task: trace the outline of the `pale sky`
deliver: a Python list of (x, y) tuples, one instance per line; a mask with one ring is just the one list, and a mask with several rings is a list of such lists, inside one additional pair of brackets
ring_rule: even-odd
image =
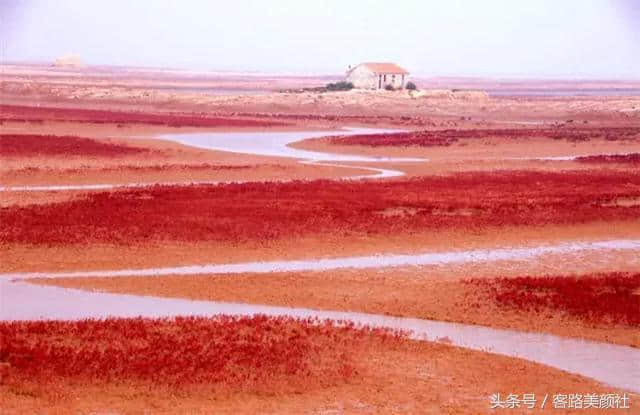
[(457, 76), (589, 78), (621, 78), (640, 79), (640, 0), (369, 0), (265, 0), (261, 1), (241, 0), (175, 0), (0, 0), (0, 37), (3, 61), (51, 61), (60, 56), (74, 53), (90, 64), (109, 64), (193, 69), (328, 74), (342, 73), (348, 65), (366, 61), (395, 61), (417, 75), (436, 76)]

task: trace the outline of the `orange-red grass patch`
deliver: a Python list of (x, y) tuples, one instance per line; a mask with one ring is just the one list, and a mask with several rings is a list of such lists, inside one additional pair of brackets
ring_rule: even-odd
[(580, 156), (575, 159), (579, 162), (590, 163), (601, 163), (624, 164), (630, 164), (636, 166), (640, 166), (640, 153), (629, 153), (631, 154), (608, 155)]
[(548, 128), (496, 129), (480, 129), (464, 130), (454, 129), (417, 131), (383, 134), (369, 134), (333, 137), (328, 140), (333, 144), (348, 145), (357, 145), (373, 147), (389, 146), (418, 147), (449, 146), (461, 140), (495, 138), (519, 139), (538, 138), (547, 138), (557, 140), (565, 140), (573, 142), (582, 141), (588, 141), (599, 138), (611, 141), (628, 140), (635, 140), (640, 139), (640, 128), (628, 127), (581, 127), (577, 128), (555, 127)]
[(0, 156), (7, 157), (61, 156), (59, 157), (78, 156), (109, 157), (118, 157), (147, 152), (148, 150), (143, 148), (111, 143), (103, 142), (94, 139), (72, 136), (38, 135), (0, 135)]
[(366, 349), (369, 341), (394, 341), (403, 338), (403, 334), (380, 329), (357, 328), (352, 325), (339, 325), (330, 321), (301, 320), (285, 317), (238, 317), (220, 316), (213, 318), (182, 317), (173, 319), (119, 319), (68, 321), (0, 322), (0, 367), (4, 384), (26, 380), (48, 382), (63, 378), (86, 382), (140, 381), (173, 386), (206, 385), (260, 388), (281, 387), (308, 382), (326, 385), (344, 381), (357, 374), (358, 353)]
[(95, 242), (116, 243), (134, 243), (156, 240), (195, 241), (224, 241), (273, 240), (287, 237), (310, 236), (320, 233), (346, 236), (409, 233), (441, 229), (462, 229), (471, 231), (504, 226), (541, 226), (553, 224), (576, 224), (612, 220), (637, 220), (640, 216), (640, 205), (617, 202), (640, 197), (640, 172), (590, 171), (564, 172), (501, 171), (489, 173), (463, 173), (444, 177), (436, 176), (385, 182), (352, 182), (326, 181), (275, 183), (249, 183), (212, 186), (159, 186), (151, 188), (89, 194), (86, 198), (43, 205), (11, 206), (0, 209), (0, 240), (11, 243), (56, 244)]
[(121, 124), (131, 124), (164, 125), (174, 127), (188, 126), (195, 127), (264, 127), (283, 126), (288, 124), (280, 121), (262, 120), (232, 117), (213, 116), (206, 114), (192, 114), (178, 113), (166, 114), (143, 112), (129, 112), (71, 108), (39, 107), (12, 105), (0, 105), (0, 120), (19, 122), (66, 121), (100, 124), (110, 123)]
[(562, 312), (595, 323), (614, 323), (640, 327), (640, 273), (615, 272), (594, 274), (585, 276), (552, 276), (485, 279), (471, 279), (464, 282), (478, 286), (499, 306), (517, 310), (550, 313)]

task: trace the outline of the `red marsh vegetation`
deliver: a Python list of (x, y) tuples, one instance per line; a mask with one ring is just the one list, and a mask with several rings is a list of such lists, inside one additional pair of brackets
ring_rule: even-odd
[(73, 168), (58, 169), (47, 167), (28, 167), (16, 169), (12, 169), (10, 173), (15, 175), (41, 173), (62, 174), (60, 175), (94, 172), (110, 173), (111, 172), (163, 172), (186, 171), (230, 171), (247, 170), (265, 166), (276, 169), (286, 169), (286, 167), (274, 164), (236, 165), (214, 164), (207, 163), (189, 164), (179, 164), (175, 163), (169, 164), (163, 164), (139, 166), (133, 165), (125, 165), (114, 167), (95, 167)]
[(577, 128), (555, 127), (543, 128), (503, 129), (483, 129), (461, 130), (456, 129), (415, 131), (385, 134), (370, 134), (334, 137), (329, 139), (332, 144), (347, 145), (357, 145), (373, 147), (390, 146), (415, 147), (449, 146), (462, 140), (471, 139), (501, 138), (512, 139), (545, 138), (575, 142), (580, 141), (588, 141), (594, 139), (603, 139), (611, 141), (624, 140), (640, 140), (640, 128), (628, 127), (581, 127)]
[(59, 157), (75, 156), (118, 157), (147, 152), (148, 149), (98, 141), (94, 139), (72, 136), (38, 135), (0, 135), (0, 156), (7, 157), (61, 156)]
[(266, 127), (283, 126), (288, 124), (279, 121), (248, 119), (213, 116), (206, 114), (162, 114), (138, 112), (127, 112), (71, 108), (37, 107), (9, 105), (0, 105), (0, 120), (7, 121), (33, 122), (52, 121), (70, 121), (103, 124), (107, 123), (118, 124), (124, 124), (133, 123), (138, 124), (161, 125), (175, 127), (187, 126), (196, 127)]
[(327, 321), (301, 320), (285, 317), (239, 317), (219, 316), (214, 318), (179, 317), (174, 319), (120, 319), (65, 321), (0, 322), (0, 357), (1, 383), (8, 384), (25, 380), (43, 382), (55, 382), (64, 378), (86, 382), (143, 381), (172, 386), (180, 386), (213, 384), (234, 389), (248, 387), (253, 389), (292, 388), (301, 384), (329, 385), (344, 381), (357, 374), (358, 361), (368, 345), (399, 341), (404, 338), (404, 334), (380, 329), (358, 328), (348, 324), (341, 325)]
[(359, 123), (374, 124), (385, 123), (405, 125), (424, 126), (435, 126), (439, 124), (444, 124), (448, 126), (455, 126), (457, 122), (450, 120), (437, 122), (433, 120), (419, 116), (370, 115), (322, 114), (297, 114), (283, 113), (245, 112), (232, 112), (227, 114), (228, 115), (251, 118), (288, 120), (295, 121), (316, 121), (337, 122), (346, 124), (353, 123)]
[(622, 200), (640, 199), (640, 173), (602, 170), (563, 172), (502, 171), (489, 173), (462, 173), (449, 176), (433, 176), (394, 181), (367, 181), (363, 182), (329, 181), (274, 183), (247, 183), (210, 186), (163, 186), (114, 192), (93, 193), (81, 199), (48, 204), (4, 207), (0, 209), (0, 239), (6, 243), (57, 244), (94, 242), (103, 243), (135, 243), (154, 240), (201, 241), (233, 241), (267, 240), (318, 234), (332, 234), (338, 236), (410, 233), (449, 228), (471, 231), (510, 225), (537, 226), (552, 224), (576, 224), (612, 220), (637, 220), (640, 216), (640, 204), (616, 203)]
[(553, 276), (486, 279), (471, 279), (464, 282), (480, 287), (498, 306), (515, 310), (551, 313), (563, 312), (593, 323), (618, 323), (640, 328), (640, 273), (614, 272), (577, 276)]
[(576, 158), (576, 161), (586, 163), (629, 164), (636, 166), (640, 166), (640, 153), (632, 153), (628, 154), (608, 155), (581, 156)]

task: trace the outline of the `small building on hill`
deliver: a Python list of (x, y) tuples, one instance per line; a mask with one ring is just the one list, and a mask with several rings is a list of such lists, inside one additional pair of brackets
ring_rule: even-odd
[(410, 72), (393, 63), (378, 63), (370, 62), (368, 63), (362, 63), (354, 67), (350, 67), (346, 74), (346, 81), (353, 83), (355, 88), (368, 89), (383, 89), (390, 86), (396, 89), (404, 89)]

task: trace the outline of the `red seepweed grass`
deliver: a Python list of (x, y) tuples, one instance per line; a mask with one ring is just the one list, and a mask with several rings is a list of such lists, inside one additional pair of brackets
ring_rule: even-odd
[(630, 164), (634, 166), (640, 166), (640, 153), (630, 153), (628, 154), (604, 155), (585, 156), (577, 157), (575, 161), (586, 163), (607, 163)]
[(612, 272), (578, 276), (548, 276), (534, 277), (528, 276), (512, 278), (482, 279), (472, 279), (464, 281), (481, 288), (498, 306), (523, 311), (551, 313), (562, 312), (593, 323), (612, 323), (640, 327), (640, 273)]
[(624, 140), (640, 140), (640, 128), (628, 127), (581, 127), (575, 128), (551, 127), (549, 128), (495, 129), (477, 129), (465, 130), (457, 129), (417, 131), (383, 134), (370, 134), (334, 137), (329, 139), (331, 143), (343, 145), (357, 145), (373, 147), (389, 146), (418, 147), (449, 146), (461, 140), (495, 138), (519, 139), (538, 138), (547, 138), (556, 140), (579, 141), (587, 141), (600, 138), (611, 141)]
[(263, 166), (267, 166), (273, 168), (285, 169), (285, 167), (275, 164), (267, 164), (263, 165), (257, 164), (245, 164), (241, 165), (221, 164), (200, 163), (196, 164), (165, 163), (145, 166), (131, 165), (124, 165), (113, 167), (91, 167), (58, 169), (49, 167), (27, 167), (16, 169), (12, 169), (10, 173), (17, 175), (22, 174), (45, 173), (54, 173), (63, 175), (92, 172), (146, 172), (191, 171), (199, 171), (203, 170), (212, 171), (230, 171), (247, 170)]
[(357, 374), (359, 355), (372, 345), (381, 342), (394, 342), (405, 338), (405, 334), (381, 329), (357, 328), (353, 325), (324, 321), (262, 316), (244, 317), (219, 316), (214, 318), (180, 317), (173, 319), (145, 319), (141, 318), (71, 321), (0, 322), (0, 363), (3, 384), (18, 383), (25, 380), (32, 382), (52, 382), (63, 379), (89, 383), (134, 381), (176, 387), (194, 385), (216, 385), (233, 389), (263, 390), (294, 388), (300, 385), (328, 385), (343, 382)]
[(144, 241), (266, 241), (289, 237), (310, 236), (320, 233), (347, 236), (385, 235), (443, 229), (462, 229), (469, 232), (503, 226), (541, 226), (553, 224), (577, 224), (613, 220), (637, 220), (640, 216), (640, 205), (619, 205), (616, 201), (640, 198), (640, 172), (602, 171), (555, 172), (503, 171), (488, 173), (466, 173), (383, 182), (312, 181), (308, 182), (230, 184), (214, 186), (157, 186), (152, 188), (90, 194), (81, 199), (43, 205), (13, 206), (0, 208), (0, 240), (10, 243), (55, 244), (96, 242), (101, 243), (136, 243)]
[(279, 121), (263, 120), (214, 116), (203, 114), (198, 115), (181, 113), (164, 114), (141, 112), (129, 112), (71, 108), (39, 107), (12, 105), (0, 105), (0, 120), (25, 122), (62, 121), (83, 122), (97, 124), (135, 124), (162, 125), (174, 127), (188, 126), (193, 127), (265, 127), (284, 126), (289, 124)]
[(79, 156), (108, 157), (108, 158), (119, 157), (147, 152), (150, 151), (143, 148), (104, 142), (92, 139), (74, 136), (34, 135), (0, 135), (0, 156), (7, 157), (60, 156), (58, 157)]

